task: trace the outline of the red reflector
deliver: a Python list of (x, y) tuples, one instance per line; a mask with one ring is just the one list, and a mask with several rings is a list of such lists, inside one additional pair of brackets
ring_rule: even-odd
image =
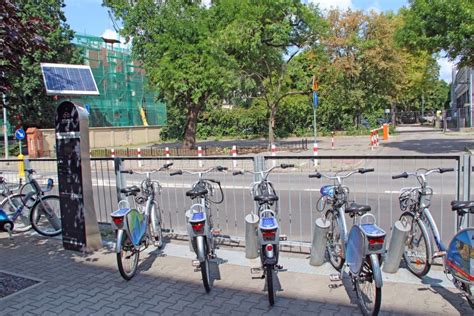
[(192, 227), (194, 231), (201, 231), (203, 228), (205, 223), (203, 222), (198, 222), (200, 223), (195, 223), (191, 224)]
[(276, 235), (276, 230), (262, 230), (262, 236), (265, 237), (273, 237), (273, 239)]
[(377, 237), (375, 238), (370, 238), (368, 239), (369, 243), (369, 245), (376, 245), (383, 244), (384, 242), (384, 237)]
[(273, 250), (273, 246), (270, 244), (269, 243), (266, 247), (267, 251), (272, 251)]
[(113, 217), (113, 220), (114, 224), (118, 225), (122, 225), (123, 223), (123, 217)]

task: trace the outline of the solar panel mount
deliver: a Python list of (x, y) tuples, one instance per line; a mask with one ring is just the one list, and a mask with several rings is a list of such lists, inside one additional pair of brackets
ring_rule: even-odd
[(53, 63), (41, 63), (41, 66), (44, 82), (46, 89), (47, 95), (79, 96), (82, 95), (100, 95), (91, 70), (90, 66), (86, 65), (57, 64)]

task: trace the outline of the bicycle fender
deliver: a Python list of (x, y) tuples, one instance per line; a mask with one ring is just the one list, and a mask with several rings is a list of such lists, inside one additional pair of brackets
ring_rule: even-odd
[(120, 253), (122, 248), (122, 243), (124, 230), (120, 229), (118, 230), (117, 231), (117, 238), (115, 250), (116, 253)]
[(196, 240), (196, 250), (197, 260), (200, 262), (204, 262), (206, 257), (206, 241), (204, 236), (197, 236), (195, 240)]
[(422, 230), (426, 237), (427, 236), (428, 236), (427, 241), (428, 250), (427, 248), (428, 253), (428, 257), (427, 259), (429, 264), (432, 264), (433, 260), (433, 244), (430, 236), (431, 236), (428, 232), (427, 228), (422, 219), (418, 219), (419, 227), (421, 227)]
[(378, 259), (378, 255), (376, 254), (371, 254), (370, 257), (372, 270), (375, 284), (377, 288), (381, 288), (383, 284), (383, 281), (380, 267), (380, 263)]

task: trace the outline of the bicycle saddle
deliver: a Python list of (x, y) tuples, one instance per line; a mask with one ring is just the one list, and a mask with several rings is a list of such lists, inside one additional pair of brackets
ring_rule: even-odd
[[(467, 212), (474, 213), (474, 201), (451, 201), (452, 211), (458, 211), (459, 214), (466, 214)], [(465, 210), (468, 209), (467, 211)]]
[(186, 196), (188, 196), (192, 199), (199, 197), (206, 196), (204, 195), (208, 194), (208, 190), (206, 188), (203, 184), (197, 184), (190, 190), (186, 192)]
[(345, 209), (345, 213), (351, 213), (350, 215), (352, 216), (356, 214), (360, 214), (361, 215), (370, 211), (371, 211), (371, 207), (368, 205), (356, 204), (358, 203), (353, 202)]
[(278, 201), (278, 196), (271, 194), (268, 194), (264, 195), (256, 195), (253, 200), (262, 203), (268, 203), (276, 201)]
[(134, 185), (134, 186), (123, 188), (119, 191), (127, 196), (131, 195), (135, 195), (140, 192), (140, 188), (138, 186)]

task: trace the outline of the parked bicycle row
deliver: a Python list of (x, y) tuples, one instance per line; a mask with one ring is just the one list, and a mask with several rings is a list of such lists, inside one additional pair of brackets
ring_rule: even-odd
[[(324, 237), (323, 256), (327, 254), (331, 263), (340, 274), (331, 276), (332, 281), (339, 280), (343, 270), (347, 268), (362, 312), (367, 315), (377, 315), (382, 301), (382, 282), (381, 267), (386, 255), (386, 232), (378, 227), (370, 206), (350, 202), (350, 189), (342, 183), (347, 178), (357, 173), (362, 174), (375, 170), (362, 168), (346, 172), (339, 172), (333, 175), (319, 173), (309, 174), (309, 178), (327, 178), (332, 184), (321, 187), (317, 208), (329, 226)], [(427, 182), (427, 176), (433, 173), (443, 173), (455, 170), (450, 168), (419, 169), (415, 172), (396, 175), (392, 179), (415, 177), (420, 181), (420, 187), (402, 189), (400, 194), (401, 222), (410, 226), (408, 237), (403, 245), (403, 260), (411, 272), (420, 277), (427, 273), (434, 257), (445, 256), (445, 271), (451, 275), (456, 286), (465, 292), (470, 304), (472, 299), (473, 268), (471, 263), (474, 229), (460, 230), (447, 249), (441, 244), (436, 225), (429, 212), (429, 203), (433, 192)], [(162, 168), (148, 172), (140, 187), (134, 185), (121, 190), (126, 196), (133, 197), (133, 208), (127, 200), (121, 201), (119, 209), (111, 215), (117, 234), (117, 244), (116, 248), (119, 271), (126, 280), (130, 280), (137, 272), (140, 252), (152, 242), (161, 248), (161, 210), (155, 199), (162, 189), (157, 180), (151, 180), (151, 173), (168, 170), (172, 164), (166, 164)], [(270, 306), (275, 303), (275, 276), (284, 269), (279, 263), (280, 241), (286, 238), (280, 231), (278, 216), (280, 199), (273, 184), (268, 178), (272, 170), (292, 168), (291, 164), (282, 164), (257, 172), (246, 170), (233, 171), (234, 176), (250, 173), (260, 180), (249, 185), (256, 206), (255, 211), (248, 215), (247, 220), (256, 224), (247, 236), (255, 236), (256, 244), (246, 243), (249, 248), (255, 246), (262, 266), (250, 270), (261, 275), (255, 278), (265, 279)], [(190, 206), (184, 215), (186, 219), (190, 248), (197, 255), (192, 265), (200, 272), (206, 293), (211, 290), (210, 261), (217, 259), (215, 239), (221, 232), (213, 226), (213, 205), (223, 203), (224, 195), (220, 181), (208, 177), (211, 172), (225, 172), (228, 168), (217, 166), (202, 171), (176, 170), (169, 171), (171, 176), (186, 174), (197, 176), (197, 180), (186, 194), (191, 200)], [(461, 202), (453, 201), (452, 208), (458, 215), (458, 230), (467, 211), (474, 214), (474, 201)], [(434, 253), (428, 229), (432, 232), (433, 238), (439, 248), (439, 252)], [(345, 214), (353, 219), (353, 227), (348, 231)], [(132, 174), (133, 170), (121, 171)]]
[[(226, 172), (227, 168), (218, 166), (204, 170), (172, 170), (171, 162), (156, 171), (124, 170), (124, 174), (141, 174), (145, 177), (139, 186), (122, 187), (121, 191), (127, 198), (119, 202), (118, 210), (112, 213), (113, 227), (116, 232), (116, 253), (118, 268), (124, 279), (131, 280), (138, 270), (140, 252), (152, 244), (160, 249), (163, 245), (162, 212), (157, 197), (162, 191), (159, 181), (152, 178), (153, 174), (177, 176), (184, 174), (196, 176), (197, 180), (185, 195), (191, 200), (190, 206), (183, 216), (186, 220), (190, 248), (196, 255), (193, 265), (196, 271), (201, 273), (202, 281), (206, 292), (210, 292), (213, 284), (209, 264), (217, 259), (216, 237), (222, 233), (213, 226), (214, 205), (224, 202), (224, 194), (220, 181), (210, 178), (211, 172)], [(312, 255), (327, 259), (339, 273), (331, 276), (330, 281), (340, 281), (343, 271), (348, 271), (361, 311), (367, 315), (378, 315), (382, 302), (382, 289), (383, 285), (381, 269), (387, 254), (387, 244), (386, 232), (377, 226), (375, 217), (371, 212), (371, 206), (351, 202), (350, 188), (342, 182), (353, 175), (373, 172), (374, 169), (361, 168), (333, 174), (316, 172), (308, 177), (326, 179), (332, 184), (326, 184), (320, 188), (320, 195), (316, 207), (321, 213), (321, 220), (326, 226), (315, 240), (319, 243), (319, 252)], [(467, 213), (474, 213), (474, 201), (452, 201), (452, 209), (457, 217), (457, 233), (447, 247), (442, 243), (435, 222), (429, 210), (433, 190), (428, 184), (428, 178), (431, 174), (455, 171), (450, 168), (419, 169), (414, 172), (405, 172), (391, 177), (395, 179), (413, 177), (419, 181), (419, 186), (401, 189), (399, 199), (401, 211), (400, 221), (410, 229), (402, 246), (403, 263), (415, 276), (422, 277), (428, 273), (435, 257), (443, 257), (445, 272), (450, 275), (455, 286), (463, 291), (472, 307), (474, 274), (474, 228), (461, 229)], [(253, 174), (257, 180), (249, 185), (256, 209), (246, 217), (250, 231), (247, 235), (255, 242), (246, 243), (260, 258), (260, 267), (251, 269), (251, 274), (259, 274), (258, 279), (264, 279), (270, 305), (274, 304), (276, 297), (275, 285), (277, 274), (285, 270), (279, 263), (280, 241), (285, 239), (279, 224), (280, 198), (269, 176), (273, 170), (292, 168), (292, 164), (280, 164), (263, 171), (240, 170), (232, 172), (234, 176)], [(41, 235), (52, 236), (61, 234), (59, 204), (59, 197), (45, 194), (51, 190), (53, 183), (49, 180), (46, 188), (41, 188), (33, 177), (34, 170), (29, 169), (26, 184), (10, 185), (0, 177), (0, 189), (5, 198), (0, 205), (3, 210), (0, 214), (1, 229), (11, 232), (26, 231), (32, 227)], [(353, 227), (349, 230), (346, 221), (346, 214), (353, 220)]]

